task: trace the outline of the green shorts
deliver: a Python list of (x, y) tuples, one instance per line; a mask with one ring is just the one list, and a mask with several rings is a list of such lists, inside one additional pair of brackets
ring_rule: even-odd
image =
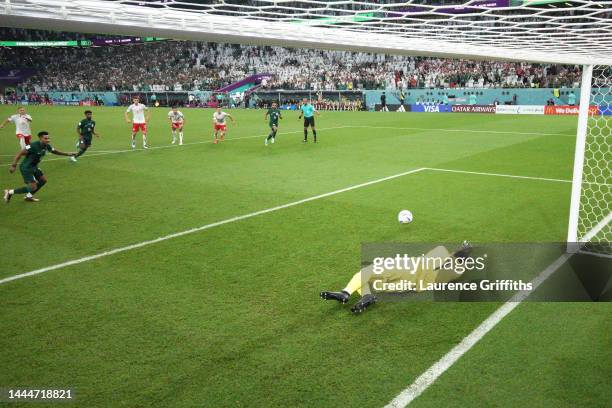
[(28, 184), (32, 182), (37, 182), (44, 174), (41, 169), (40, 169), (36, 167), (26, 167), (24, 168), (20, 167), (20, 171), (22, 175), (23, 179), (26, 184)]
[[(92, 137), (88, 137), (84, 136), (83, 139), (83, 144), (88, 147), (91, 146), (92, 142)], [(79, 139), (79, 143), (80, 145), (80, 141)]]
[(278, 122), (271, 122), (270, 121), (269, 126), (272, 130), (273, 127), (277, 127), (278, 129), (279, 124), (278, 126)]

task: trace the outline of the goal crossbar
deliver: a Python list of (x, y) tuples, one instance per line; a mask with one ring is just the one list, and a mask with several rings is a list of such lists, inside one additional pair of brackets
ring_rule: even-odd
[[(352, 2), (303, 0), (299, 2), (271, 1), (244, 2), (239, 6), (228, 0), (220, 2), (221, 6), (205, 2), (189, 10), (185, 9), (187, 3), (176, 1), (144, 3), (160, 7), (144, 7), (136, 1), (84, 0), (5, 0), (0, 6), (0, 22), (2, 26), (122, 35), (147, 35), (177, 39), (331, 49), (451, 58), (522, 61), (547, 63), (612, 65), (612, 25), (609, 17), (612, 12), (612, 2), (573, 1), (574, 7), (562, 12), (529, 6), (509, 7), (488, 7), (476, 0), (465, 1), (463, 6), (478, 5), (463, 12), (448, 11), (448, 6), (426, 6), (408, 1), (400, 4), (360, 1), (361, 10), (344, 9), (340, 5)], [(244, 4), (259, 3), (258, 7)]]

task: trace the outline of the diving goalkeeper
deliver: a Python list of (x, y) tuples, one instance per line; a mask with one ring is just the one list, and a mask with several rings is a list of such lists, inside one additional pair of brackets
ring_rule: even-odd
[[(407, 283), (413, 287), (415, 291), (419, 292), (421, 288), (431, 283), (437, 283), (450, 282), (461, 277), (465, 269), (454, 267), (448, 268), (442, 266), (442, 262), (422, 262), (414, 270), (401, 268), (386, 269), (381, 272), (376, 270), (374, 264), (369, 265), (356, 273), (342, 291), (336, 292), (324, 291), (320, 293), (320, 297), (325, 300), (334, 300), (346, 304), (354, 292), (358, 292), (361, 297), (350, 310), (354, 313), (361, 313), (378, 300), (371, 292), (370, 285), (381, 284), (388, 287), (398, 283)], [(461, 263), (451, 261), (464, 258), (470, 253), (472, 246), (465, 240), (460, 249), (451, 254), (445, 246), (436, 247), (423, 256), (423, 259), (436, 260), (444, 260), (450, 265), (460, 265)], [(394, 290), (397, 292), (402, 290)]]

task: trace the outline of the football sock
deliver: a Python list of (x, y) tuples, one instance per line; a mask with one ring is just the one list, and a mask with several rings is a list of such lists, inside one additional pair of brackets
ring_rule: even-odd
[(146, 134), (144, 134), (142, 135), (143, 145), (147, 145), (147, 138)]
[(183, 132), (181, 132), (183, 131), (179, 132), (179, 141), (182, 145), (183, 141)]
[(307, 139), (308, 132), (305, 128), (304, 133), (304, 140), (308, 140)]
[(24, 186), (26, 187), (23, 187), (12, 190), (13, 194), (20, 194), (31, 193), (31, 190), (29, 186)]
[(349, 295), (355, 292), (356, 291), (360, 293), (358, 294), (361, 294), (362, 280), (361, 271), (355, 274), (344, 289), (342, 290), (345, 292), (349, 294)]
[(86, 152), (87, 148), (80, 148), (78, 153), (77, 153), (76, 157), (80, 157), (82, 155)]
[(37, 181), (37, 190), (33, 192), (32, 191), (32, 195), (36, 194), (47, 182), (48, 181), (39, 180), (41, 181)]
[(312, 133), (313, 131), (314, 141), (316, 141), (316, 136), (317, 136), (315, 128), (314, 130), (313, 128)]

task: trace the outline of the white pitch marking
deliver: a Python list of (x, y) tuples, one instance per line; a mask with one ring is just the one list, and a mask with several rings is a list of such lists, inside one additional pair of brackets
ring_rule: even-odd
[(532, 281), (532, 291), (522, 291), (517, 293), (512, 298), (493, 313), (458, 344), (414, 381), (410, 386), (405, 389), (390, 402), (384, 408), (403, 408), (407, 406), (430, 386), (462, 356), (467, 352), (481, 339), (535, 290), (570, 258), (573, 254), (563, 254), (544, 270)]
[[(214, 142), (211, 140), (206, 140), (197, 142), (185, 143), (182, 145), (177, 144), (173, 145), (153, 146), (148, 149), (136, 148), (138, 149), (130, 149), (111, 151), (98, 151), (94, 150), (86, 155), (89, 157), (103, 156), (113, 154), (125, 153), (137, 151), (152, 150), (158, 149), (175, 148), (192, 145), (205, 144)], [(253, 135), (251, 136), (247, 136), (230, 138), (226, 138), (225, 141), (229, 141), (247, 139), (268, 136), (266, 135)], [(322, 128), (318, 130), (328, 130), (346, 128), (350, 128), (354, 126), (337, 126), (335, 127)], [(52, 158), (44, 160), (45, 163), (53, 161), (68, 160), (65, 158)], [(281, 134), (287, 134), (302, 133), (303, 129), (298, 131), (282, 132)], [(1, 163), (0, 165), (8, 165), (12, 163), (7, 162), (5, 163)], [(4, 156), (14, 157), (16, 155), (1, 155)]]
[(24, 273), (8, 277), (0, 280), (0, 285), (16, 280), (70, 266), (79, 264), (104, 257), (139, 248), (153, 244), (180, 237), (219, 226), (250, 218), (272, 212), (291, 207), (345, 192), (365, 187), (422, 171), (425, 168), (419, 168), (358, 184), (330, 192), (310, 197), (300, 200), (243, 215), (230, 218), (224, 220), (179, 232), (164, 236), (154, 239), (110, 250), (96, 254), (72, 260)]
[[(462, 170), (453, 169), (433, 168), (426, 168), (427, 170), (444, 172), (470, 174), (487, 176), (504, 177), (509, 178), (524, 179), (545, 181), (558, 182), (568, 183), (572, 183), (572, 181), (568, 180), (530, 176), (513, 175), (509, 174), (499, 173), (481, 172)], [(605, 186), (609, 187), (612, 184), (604, 183), (600, 183), (583, 181), (583, 184), (601, 186)]]
[(557, 182), (570, 183), (573, 181), (568, 180), (549, 178), (530, 176), (510, 175), (510, 174), (497, 173), (481, 172), (461, 170), (450, 169), (434, 168), (429, 168), (428, 166), (427, 170), (435, 171), (456, 173), (469, 174), (501, 177), (521, 179), (526, 179), (535, 180)]

